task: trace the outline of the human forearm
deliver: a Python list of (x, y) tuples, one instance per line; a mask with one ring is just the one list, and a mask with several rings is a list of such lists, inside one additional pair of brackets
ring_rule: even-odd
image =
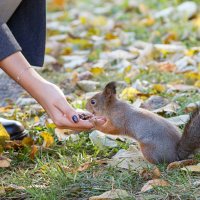
[(14, 80), (19, 84), (29, 93), (30, 93), (37, 101), (41, 93), (40, 91), (41, 87), (44, 83), (47, 83), (47, 81), (42, 78), (33, 68), (31, 68), (30, 64), (29, 64), (21, 53), (22, 52), (17, 52), (13, 54), (4, 59), (5, 60), (0, 61), (0, 67)]
[(18, 52), (0, 61), (0, 65), (3, 70), (13, 79), (19, 83), (28, 93), (40, 103), (58, 127), (67, 128), (78, 130), (89, 129), (94, 126), (88, 121), (79, 119), (78, 114), (67, 102), (64, 95), (60, 89), (55, 85), (47, 81), (40, 76), (29, 64), (21, 53), (22, 52)]

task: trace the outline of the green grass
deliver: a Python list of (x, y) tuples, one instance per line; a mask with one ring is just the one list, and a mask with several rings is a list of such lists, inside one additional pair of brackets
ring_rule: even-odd
[[(93, 144), (90, 140), (87, 133), (80, 133), (80, 139), (75, 142), (71, 140), (64, 142), (59, 142), (55, 136), (55, 145), (48, 149), (41, 149), (34, 160), (30, 160), (30, 148), (6, 151), (4, 154), (12, 160), (11, 167), (6, 169), (0, 168), (0, 185), (5, 187), (13, 184), (26, 187), (29, 186), (26, 190), (8, 190), (6, 194), (0, 195), (0, 200), (20, 199), (41, 200), (83, 200), (95, 195), (99, 195), (113, 188), (126, 190), (130, 195), (130, 200), (138, 199), (159, 200), (194, 200), (200, 199), (200, 186), (196, 186), (192, 183), (199, 180), (200, 175), (179, 170), (167, 171), (165, 165), (158, 166), (161, 172), (161, 178), (169, 182), (171, 186), (165, 187), (156, 187), (155, 189), (145, 193), (140, 193), (141, 188), (148, 181), (143, 179), (136, 170), (126, 170), (101, 164), (97, 164), (95, 160), (109, 159), (121, 149), (127, 149), (130, 145), (126, 142), (118, 141), (118, 147), (101, 149)], [(157, 20), (151, 27), (137, 22), (151, 16), (151, 12), (144, 13), (138, 8), (133, 8), (128, 5), (131, 1), (125, 0), (118, 6), (113, 0), (113, 6), (110, 11), (105, 16), (112, 19), (120, 25), (125, 32), (132, 32), (136, 39), (154, 43), (163, 43), (165, 36), (169, 33), (176, 33), (178, 42), (179, 40), (189, 48), (193, 46), (200, 46), (200, 41), (197, 35), (197, 28), (194, 28), (191, 20), (169, 18), (167, 24), (162, 20)], [(94, 76), (92, 80), (101, 82), (101, 84), (98, 90), (102, 89), (106, 83), (112, 79), (117, 81), (128, 82), (128, 86), (132, 85), (136, 80), (147, 81), (151, 84), (168, 84), (179, 83), (193, 85), (196, 80), (189, 80), (182, 74), (158, 72), (156, 69), (142, 69), (137, 72), (127, 79), (128, 72), (122, 72), (116, 73), (116, 69), (105, 69), (105, 73), (98, 76)], [(73, 98), (70, 102), (76, 107), (84, 107), (85, 102), (78, 87), (74, 88), (71, 84), (71, 79), (72, 73), (67, 73), (62, 67), (62, 63), (58, 63), (61, 67), (49, 68), (40, 72), (45, 78), (57, 84), (63, 89), (66, 94), (73, 92), (75, 99), (81, 99), (82, 103), (78, 104), (73, 102)], [(33, 138), (35, 138), (36, 143), (41, 145), (42, 141), (38, 134), (40, 131), (47, 130), (54, 136), (54, 130), (44, 127), (32, 127), (33, 121), (33, 117), (38, 114), (26, 108), (28, 110), (21, 110), (17, 109), (9, 117), (23, 122)], [(156, 94), (178, 103), (180, 107), (175, 115), (185, 114), (185, 107), (190, 103), (194, 103), (200, 100), (200, 95), (195, 91), (187, 91), (183, 93), (179, 92), (168, 93), (164, 92)], [(81, 10), (92, 12), (94, 7), (102, 6), (106, 5), (107, 0), (98, 1), (86, 0), (70, 2), (68, 9), (78, 8), (82, 4)], [(162, 9), (180, 4), (183, 0), (168, 1), (168, 0), (146, 0), (142, 3), (150, 9), (158, 11)], [(106, 43), (97, 48), (89, 47), (91, 51), (88, 60), (90, 65), (97, 61), (101, 52), (114, 49)], [(104, 36), (107, 32), (90, 26), (85, 26), (83, 30), (87, 33), (85, 38), (89, 40), (94, 31), (99, 36)], [(72, 173), (65, 168), (76, 169), (83, 164), (91, 161), (91, 166), (84, 171)], [(61, 20), (66, 25), (74, 20), (73, 16), (68, 16), (70, 10), (67, 13)], [(57, 35), (60, 31), (50, 31), (47, 36)], [(151, 88), (143, 96), (152, 94)], [(79, 45), (74, 45), (76, 50), (82, 50)], [(121, 48), (125, 50), (129, 43)], [(164, 60), (161, 54), (158, 60)], [(195, 156), (200, 162), (200, 155)], [(124, 87), (119, 88), (119, 94)], [(187, 37), (183, 37), (187, 33), (189, 33)], [(78, 67), (77, 71), (82, 70)], [(199, 0), (195, 0), (198, 4)]]

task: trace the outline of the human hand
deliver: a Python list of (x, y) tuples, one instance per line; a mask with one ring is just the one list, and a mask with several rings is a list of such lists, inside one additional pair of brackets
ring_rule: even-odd
[(47, 82), (44, 82), (40, 88), (38, 89), (37, 94), (35, 97), (37, 101), (41, 104), (46, 111), (57, 127), (62, 128), (80, 131), (85, 130), (89, 130), (93, 128), (93, 124), (88, 120), (86, 119), (82, 119), (79, 117), (80, 113), (76, 112), (69, 104), (66, 100), (64, 95), (60, 89), (55, 85), (51, 83)]

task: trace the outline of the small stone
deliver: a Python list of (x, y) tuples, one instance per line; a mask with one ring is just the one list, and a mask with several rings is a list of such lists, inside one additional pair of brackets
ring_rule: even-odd
[(160, 96), (151, 96), (151, 97), (147, 99), (144, 103), (141, 104), (141, 107), (149, 110), (155, 110), (167, 105), (169, 102), (169, 100), (164, 98)]
[(109, 138), (103, 133), (99, 131), (95, 130), (96, 131), (91, 132), (89, 136), (90, 140), (92, 141), (94, 145), (98, 146), (100, 149), (104, 149), (106, 147), (117, 147), (118, 145), (116, 141)]
[(31, 98), (19, 98), (16, 103), (18, 106), (23, 106), (21, 107), (28, 105), (37, 104), (37, 101), (35, 99)]
[(95, 91), (100, 84), (101, 83), (93, 81), (85, 80), (81, 80), (83, 81), (78, 81), (77, 84), (80, 88), (86, 92), (88, 92)]

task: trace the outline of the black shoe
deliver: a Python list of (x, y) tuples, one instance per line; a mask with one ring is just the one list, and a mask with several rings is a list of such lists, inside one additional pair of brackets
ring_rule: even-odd
[(4, 127), (7, 131), (9, 133), (11, 141), (12, 140), (22, 140), (25, 136), (26, 138), (27, 134), (25, 130), (23, 125), (19, 122), (14, 120), (9, 120), (2, 118), (0, 118), (0, 122)]

